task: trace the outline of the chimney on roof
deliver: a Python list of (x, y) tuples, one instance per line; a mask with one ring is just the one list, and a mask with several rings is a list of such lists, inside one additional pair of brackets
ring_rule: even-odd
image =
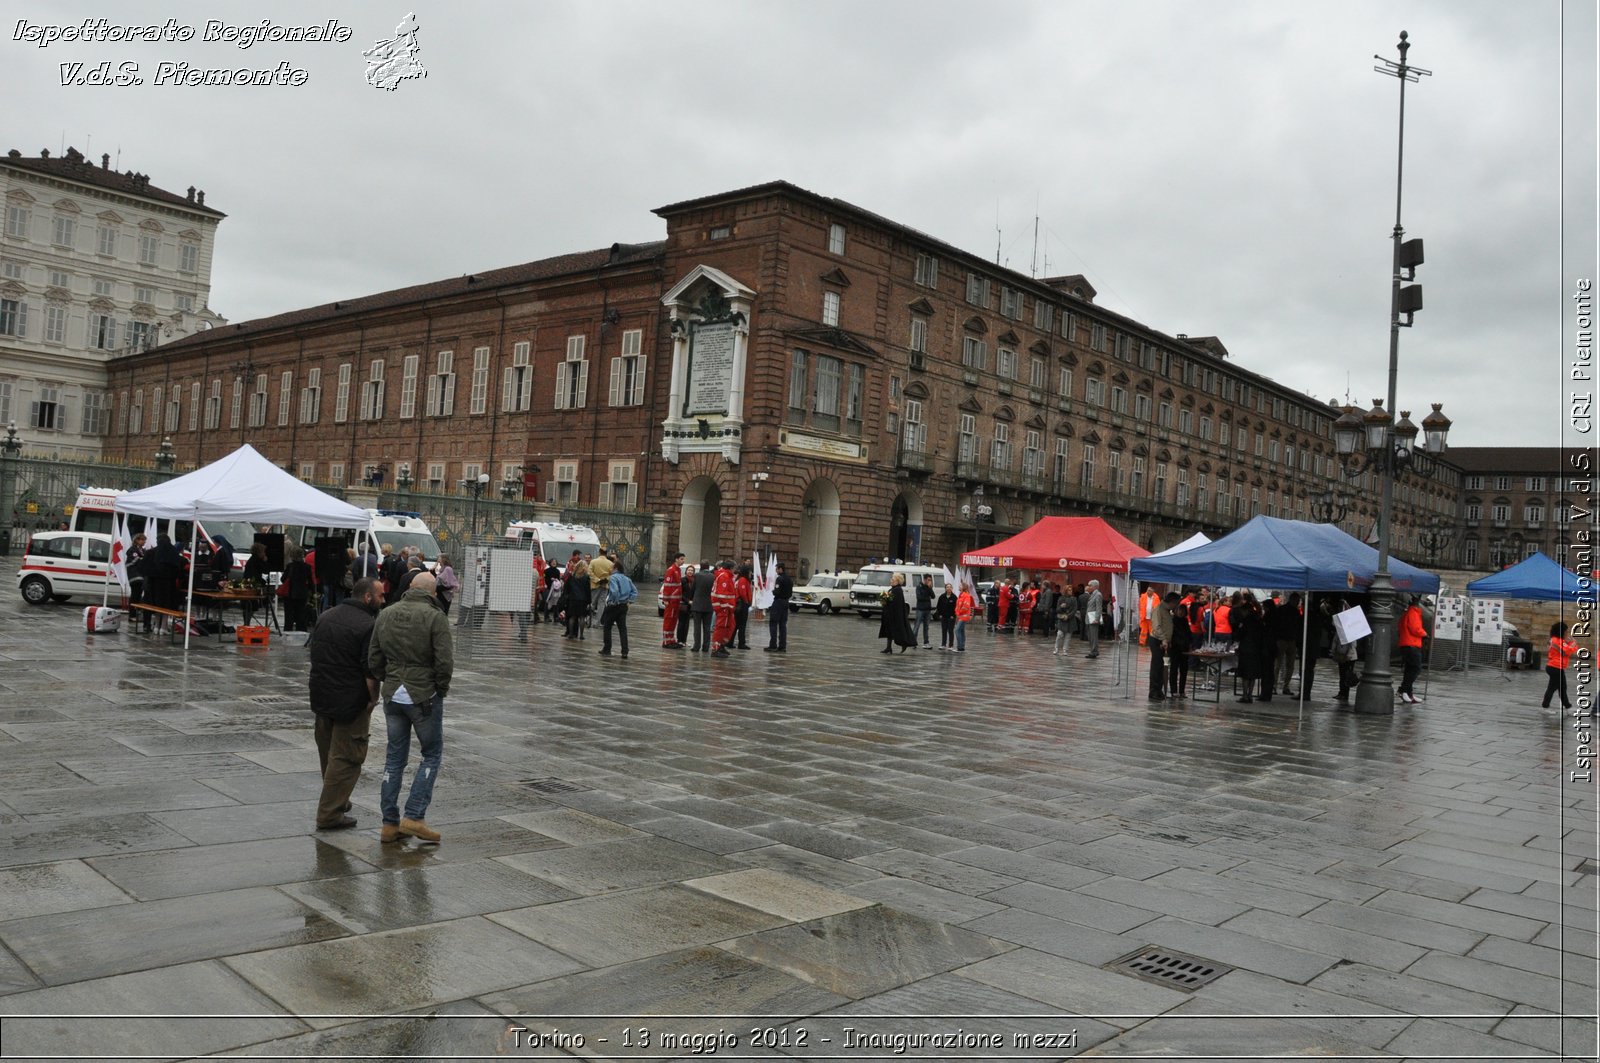
[(189, 186), (187, 190), (187, 201), (191, 202), (195, 202), (195, 194), (196, 190), (194, 186)]
[(8, 152), (8, 158), (14, 158), (12, 159), (23, 157), (20, 151), (16, 149), (10, 149)]
[(110, 156), (108, 152), (102, 155), (102, 170), (108, 170), (109, 168)]
[(51, 156), (47, 149), (41, 149), (40, 158), (47, 159)]
[(197, 205), (204, 205), (204, 200), (205, 194), (204, 190), (199, 190), (197, 193)]

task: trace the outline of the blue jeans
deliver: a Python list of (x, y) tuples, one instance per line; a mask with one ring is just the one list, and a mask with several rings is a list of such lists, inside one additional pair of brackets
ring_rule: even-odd
[(958, 619), (955, 623), (955, 646), (958, 651), (964, 651), (965, 647), (965, 638), (967, 621)]
[(420, 746), (421, 764), (411, 786), (404, 813), (404, 819), (423, 820), (431, 800), (442, 755), (443, 743), (442, 719), (444, 698), (436, 693), (428, 716), (421, 716), (418, 706), (400, 704), (387, 699), (384, 706), (387, 730), (386, 761), (382, 778), (380, 804), (383, 824), (398, 824), (402, 817), (397, 804), (409, 756), (411, 731), (415, 729)]

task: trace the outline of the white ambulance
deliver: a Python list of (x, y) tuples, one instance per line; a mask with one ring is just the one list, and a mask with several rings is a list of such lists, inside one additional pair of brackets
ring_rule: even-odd
[(509, 524), (504, 537), (531, 548), (547, 561), (553, 561), (559, 566), (564, 566), (574, 550), (590, 556), (598, 556), (602, 551), (597, 532), (589, 526), (551, 522), (517, 521)]

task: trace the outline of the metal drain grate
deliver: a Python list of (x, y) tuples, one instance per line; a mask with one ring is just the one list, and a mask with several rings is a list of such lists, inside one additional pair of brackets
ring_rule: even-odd
[(1600, 864), (1593, 860), (1585, 860), (1577, 866), (1576, 870), (1581, 874), (1586, 875), (1593, 875), (1600, 876)]
[(558, 779), (551, 778), (524, 780), (521, 785), (537, 793), (548, 794), (565, 793), (585, 791), (588, 787)]
[(252, 703), (264, 705), (287, 704), (294, 704), (302, 700), (294, 696), (280, 695), (258, 695), (244, 699)]
[(1230, 972), (1232, 967), (1185, 953), (1148, 945), (1139, 951), (1105, 965), (1105, 969), (1134, 976), (1157, 984), (1184, 991), (1193, 991)]

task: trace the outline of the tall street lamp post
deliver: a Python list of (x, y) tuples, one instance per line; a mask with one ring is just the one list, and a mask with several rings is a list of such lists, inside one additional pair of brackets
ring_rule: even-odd
[(973, 526), (972, 550), (976, 551), (979, 547), (979, 525), (982, 520), (991, 516), (993, 511), (991, 507), (982, 503), (984, 493), (983, 484), (978, 484), (974, 489), (971, 503), (963, 505), (961, 509), (963, 516), (971, 518)]
[[(1408, 33), (1400, 32), (1398, 46), (1399, 63), (1378, 56), (1377, 72), (1398, 78), (1400, 88), (1397, 163), (1396, 216), (1393, 230), (1392, 278), (1387, 408), (1379, 401), (1364, 419), (1367, 455), (1361, 471), (1375, 467), (1381, 472), (1381, 495), (1377, 568), (1370, 589), (1372, 639), (1365, 669), (1356, 694), (1355, 711), (1367, 714), (1393, 714), (1394, 695), (1389, 666), (1394, 634), (1393, 587), (1388, 568), (1392, 529), (1394, 482), (1398, 465), (1410, 460), (1417, 429), (1403, 413), (1401, 425), (1395, 426), (1392, 415), (1396, 400), (1400, 327), (1412, 325), (1413, 314), (1422, 308), (1422, 286), (1402, 283), (1414, 280), (1415, 268), (1424, 261), (1422, 240), (1403, 241), (1402, 210), (1405, 84), (1432, 73), (1408, 64)], [(1335, 427), (1340, 455), (1348, 457), (1356, 453), (1355, 413), (1348, 410)], [(1444, 431), (1439, 431), (1435, 452), (1433, 431), (1427, 437), (1429, 453), (1443, 452)], [(1441, 417), (1435, 405), (1434, 417)]]
[(466, 542), (470, 543), (472, 539), (477, 533), (477, 526), (476, 521), (479, 501), (490, 481), (488, 473), (482, 472), (472, 479), (465, 479), (461, 481), (462, 486), (471, 492), (472, 500), (469, 510), (469, 523)]

